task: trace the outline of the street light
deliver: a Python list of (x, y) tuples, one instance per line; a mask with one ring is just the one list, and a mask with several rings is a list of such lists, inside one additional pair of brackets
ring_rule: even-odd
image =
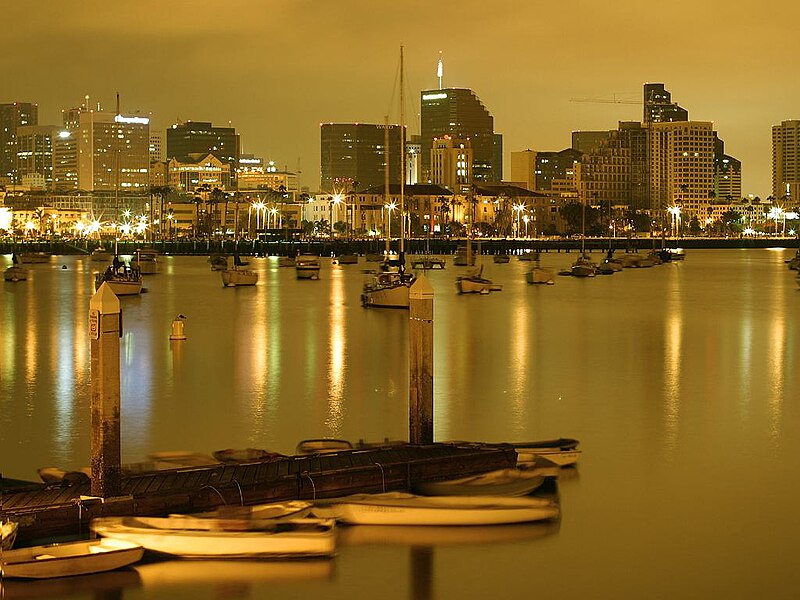
[(680, 207), (676, 206), (672, 206), (667, 209), (671, 216), (671, 224), (673, 231), (673, 237), (677, 237), (680, 220), (680, 215), (681, 211)]
[(525, 225), (525, 236), (527, 239), (528, 235), (528, 224), (530, 219), (528, 215), (526, 214), (527, 215), (523, 215), (522, 219)]
[(519, 237), (520, 225), (520, 216), (521, 212), (525, 210), (525, 204), (516, 204), (512, 207), (516, 214), (516, 228), (515, 237)]
[(391, 240), (391, 221), (392, 213), (396, 208), (397, 206), (395, 202), (391, 202), (383, 206), (387, 211), (387, 240)]
[(329, 221), (330, 229), (330, 235), (333, 239), (333, 209), (334, 205), (338, 206), (343, 200), (340, 194), (336, 193), (332, 197), (331, 201), (329, 205), (330, 213), (330, 223)]

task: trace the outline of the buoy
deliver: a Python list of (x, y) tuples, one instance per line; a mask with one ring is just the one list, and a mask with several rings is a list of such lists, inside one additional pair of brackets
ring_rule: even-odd
[(171, 325), (171, 331), (170, 340), (187, 340), (185, 333), (184, 328), (184, 322), (186, 319), (185, 315), (179, 314), (173, 321)]
[(62, 266), (62, 270), (67, 270), (67, 268), (68, 268), (66, 264), (65, 264), (63, 265)]

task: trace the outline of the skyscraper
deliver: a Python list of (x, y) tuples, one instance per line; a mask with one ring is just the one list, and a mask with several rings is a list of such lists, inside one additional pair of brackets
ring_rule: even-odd
[[(344, 189), (361, 189), (385, 184), (385, 125), (361, 123), (321, 123), (320, 128), (321, 141), (320, 152), (321, 180), (320, 189), (327, 192)], [(401, 183), (401, 127), (397, 125), (389, 125), (389, 175), (390, 183)]]
[(23, 102), (13, 102), (15, 103), (0, 104), (0, 178), (4, 178), (13, 183), (19, 183), (16, 173), (17, 158), (16, 153), (16, 131), (18, 127), (38, 124), (38, 104)]
[(429, 181), (431, 176), (431, 153), (434, 139), (440, 139), (446, 136), (461, 139), (469, 139), (473, 150), (473, 163), (472, 170), (474, 180), (486, 182), (498, 181), (502, 180), (502, 137), (493, 131), (493, 117), (473, 91), (464, 87), (421, 91), (421, 119), (422, 173), (423, 181)]
[(800, 120), (786, 120), (772, 127), (772, 194), (776, 199), (788, 195), (794, 205), (800, 200)]
[(660, 83), (646, 83), (643, 88), (644, 112), (644, 122), (661, 122), (684, 121), (688, 121), (688, 111), (671, 100), (671, 94), (665, 88), (664, 84)]
[(235, 172), (238, 165), (240, 153), (240, 139), (234, 127), (215, 127), (210, 122), (189, 121), (182, 123), (174, 124), (166, 130), (166, 159), (176, 158), (180, 160), (187, 159), (190, 154), (211, 153), (222, 161), (230, 164), (231, 173)]
[(149, 181), (149, 119), (145, 117), (116, 115), (112, 112), (88, 110), (79, 114), (78, 165), (78, 182), (81, 189), (89, 191), (114, 191), (118, 187), (120, 191), (141, 191), (147, 188)]
[(27, 125), (16, 128), (16, 177), (19, 183), (42, 189), (51, 187), (53, 180), (53, 155), (54, 143), (58, 133), (58, 128), (54, 126)]

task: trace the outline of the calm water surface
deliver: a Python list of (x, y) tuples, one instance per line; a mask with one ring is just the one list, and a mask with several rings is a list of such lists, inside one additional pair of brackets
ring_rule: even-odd
[[(523, 275), (528, 263), (495, 264), (486, 256), (484, 273), (505, 288), (488, 296), (458, 296), (455, 291), (456, 267), (427, 273), (435, 289), (435, 438), (504, 441), (566, 436), (580, 439), (584, 453), (580, 466), (561, 481), (562, 520), (557, 524), (462, 532), (348, 530), (335, 560), (321, 563), (161, 563), (73, 584), (71, 590), (26, 587), (7, 590), (29, 597), (142, 598), (348, 598), (368, 594), (381, 598), (526, 598), (542, 594), (570, 598), (797, 598), (800, 521), (797, 508), (800, 443), (800, 291), (784, 263), (792, 250), (690, 251), (687, 261), (586, 280), (558, 278), (555, 286), (527, 286)], [(326, 436), (372, 440), (407, 436), (407, 312), (363, 309), (358, 301), (365, 265), (337, 267), (324, 262), (320, 281), (299, 281), (274, 258), (251, 259), (261, 278), (255, 288), (224, 289), (203, 257), (165, 257), (163, 273), (145, 278), (148, 294), (123, 300), (122, 376), (123, 462), (135, 462), (156, 451), (256, 447), (290, 453), (299, 439)], [(4, 283), (0, 292), (0, 470), (5, 476), (34, 479), (39, 466), (78, 468), (89, 463), (89, 347), (87, 317), (94, 263), (78, 257), (56, 257), (49, 265), (32, 265), (33, 277), (25, 283)], [(170, 322), (179, 314), (186, 314), (186, 342), (169, 342)], [(543, 267), (565, 268), (576, 255), (544, 254)]]

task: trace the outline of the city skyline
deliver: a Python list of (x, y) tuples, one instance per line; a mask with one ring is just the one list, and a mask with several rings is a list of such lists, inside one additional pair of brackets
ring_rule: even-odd
[[(495, 118), (495, 130), (504, 134), (504, 172), (509, 173), (510, 152), (524, 150), (559, 151), (570, 146), (572, 130), (614, 129), (620, 120), (642, 120), (641, 105), (616, 103), (612, 100), (639, 101), (642, 82), (664, 82), (693, 119), (712, 121), (729, 153), (742, 160), (742, 193), (769, 196), (771, 189), (771, 126), (800, 117), (792, 103), (796, 82), (778, 80), (777, 72), (791, 48), (789, 39), (774, 38), (769, 14), (746, 15), (726, 1), (697, 6), (679, 0), (668, 15), (658, 15), (661, 38), (653, 38), (651, 8), (624, 1), (611, 8), (579, 4), (574, 12), (510, 2), (492, 4), (492, 13), (476, 2), (463, 3), (456, 14), (451, 7), (413, 3), (377, 11), (367, 2), (353, 0), (330, 6), (301, 2), (280, 2), (266, 10), (258, 2), (239, 2), (225, 19), (192, 20), (145, 0), (134, 13), (96, 2), (81, 3), (81, 11), (36, 2), (3, 7), (9, 21), (16, 24), (5, 33), (0, 61), (5, 77), (1, 102), (38, 102), (40, 125), (61, 124), (61, 110), (78, 105), (86, 94), (109, 110), (119, 90), (123, 112), (152, 112), (154, 129), (164, 129), (179, 120), (210, 121), (221, 126), (231, 123), (242, 135), (242, 151), (272, 159), (290, 170), (301, 170), (300, 183), (315, 189), (319, 181), (319, 122), (382, 122), (397, 94), (395, 82), (400, 44), (406, 46), (406, 112), (410, 133), (418, 133), (419, 91), (437, 87), (436, 63), (443, 50), (445, 87), (466, 87), (475, 91)], [(778, 2), (782, 18), (800, 17), (800, 8)], [(207, 14), (210, 2), (192, 4), (198, 14)], [(589, 98), (606, 102), (571, 102), (572, 98)]]

